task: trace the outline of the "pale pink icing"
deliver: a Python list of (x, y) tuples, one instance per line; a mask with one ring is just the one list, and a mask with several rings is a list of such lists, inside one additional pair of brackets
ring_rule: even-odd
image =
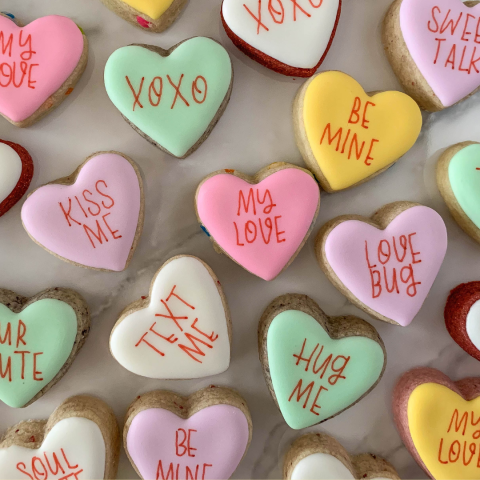
[[(274, 173), (255, 186), (229, 173), (216, 175), (203, 183), (197, 195), (197, 209), (201, 222), (224, 251), (250, 272), (266, 280), (271, 280), (277, 276), (295, 253), (308, 231), (313, 221), (319, 200), (319, 187), (311, 176), (299, 169), (289, 168)], [(252, 201), (247, 214), (239, 195), (241, 190), (247, 203), (250, 189), (254, 191), (256, 214), (253, 213)], [(246, 222), (254, 222), (248, 224), (247, 240), (245, 233)], [(250, 243), (254, 237), (255, 227), (257, 231), (256, 239)], [(270, 198), (275, 206), (268, 208), (271, 203)], [(266, 194), (269, 190), (271, 197)], [(270, 234), (270, 220), (272, 226)]]
[[(343, 284), (362, 302), (377, 312), (405, 326), (411, 322), (421, 307), (436, 277), (445, 256), (447, 245), (447, 234), (445, 225), (439, 214), (426, 206), (415, 206), (403, 212), (383, 231), (361, 221), (351, 220), (343, 222), (333, 229), (326, 239), (325, 252), (329, 264)], [(413, 269), (414, 281), (422, 283), (409, 289), (411, 296), (407, 294), (407, 289), (413, 281), (402, 282), (399, 276), (403, 268), (403, 278), (407, 279), (410, 275), (409, 264)], [(378, 273), (373, 273), (373, 283), (371, 273), (378, 270), (381, 276), (381, 290), (377, 287), (373, 288), (372, 284), (378, 283)], [(395, 268), (399, 293), (393, 287), (393, 272)], [(366, 241), (368, 248), (368, 257), (372, 270), (368, 267), (366, 253)], [(387, 276), (389, 293), (385, 283), (385, 271)], [(389, 245), (384, 241), (380, 247), (381, 240), (387, 240)], [(392, 240), (395, 236), (395, 246)], [(410, 237), (411, 245), (408, 236), (413, 233)], [(396, 246), (398, 257), (395, 253)]]
[[(444, 106), (450, 106), (467, 96), (480, 85), (480, 5), (470, 8), (464, 5), (461, 0), (403, 0), (400, 10), (400, 24), (405, 42), (412, 57), (424, 77)], [(451, 63), (446, 64), (454, 44), (456, 45), (455, 53), (454, 70)], [(471, 66), (471, 60), (479, 59), (477, 63)], [(471, 71), (461, 71), (460, 67)], [(467, 14), (470, 16), (466, 25)], [(434, 63), (438, 53), (438, 57), (436, 63)]]
[[(0, 112), (13, 121), (19, 122), (31, 116), (52, 94), (56, 92), (72, 73), (80, 60), (84, 46), (83, 36), (79, 28), (71, 19), (60, 16), (49, 16), (37, 19), (23, 28), (19, 27), (10, 19), (0, 16), (0, 35), (3, 34), (3, 45), (0, 37)], [(15, 86), (13, 81), (8, 81), (15, 65)], [(30, 53), (30, 42), (31, 37), (31, 49), (34, 53)], [(22, 83), (23, 71), (26, 72)], [(8, 45), (11, 37), (13, 42)]]
[[(249, 436), (248, 424), (245, 416), (238, 408), (228, 405), (214, 405), (199, 411), (187, 420), (182, 419), (170, 411), (158, 408), (145, 410), (136, 415), (131, 424), (127, 434), (126, 449), (142, 477), (146, 480), (163, 478), (158, 467), (161, 460), (165, 478), (172, 462), (174, 475), (169, 478), (229, 479), (245, 453)], [(187, 441), (182, 442), (188, 430), (194, 430), (190, 435), (190, 451), (186, 451)], [(186, 466), (194, 474), (190, 477), (186, 477)], [(198, 472), (196, 476), (197, 464)]]
[[(48, 185), (41, 187), (28, 197), (22, 208), (21, 216), (25, 229), (36, 241), (52, 252), (71, 261), (90, 267), (119, 271), (124, 269), (135, 236), (141, 204), (141, 196), (138, 178), (132, 165), (124, 158), (115, 154), (101, 154), (89, 160), (81, 170), (75, 183), (71, 186), (55, 185)], [(85, 224), (103, 240), (101, 245), (91, 231), (85, 230)], [(68, 220), (62, 210), (60, 202), (67, 215), (71, 198), (71, 211)], [(98, 234), (97, 220), (105, 236)], [(85, 197), (98, 205), (86, 201)], [(99, 191), (111, 198), (101, 195)]]

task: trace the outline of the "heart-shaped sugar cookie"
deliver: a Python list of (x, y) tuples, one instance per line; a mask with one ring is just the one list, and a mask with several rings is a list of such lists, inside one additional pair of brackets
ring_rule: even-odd
[(57, 408), (47, 421), (39, 420), (24, 421), (10, 428), (4, 435), (0, 444), (0, 480), (16, 480), (35, 479), (64, 480), (68, 479), (87, 480), (111, 479), (116, 477), (120, 444), (120, 434), (113, 411), (102, 401), (90, 396), (76, 396), (68, 399)]
[(320, 265), (331, 282), (354, 304), (376, 319), (403, 326), (409, 325), (420, 309), (433, 284), (445, 256), (447, 245), (447, 234), (445, 225), (441, 217), (433, 209), (410, 202), (395, 202), (382, 207), (371, 219), (355, 215), (344, 215), (327, 222), (318, 233), (316, 241), (316, 254)]
[(169, 379), (196, 378), (219, 374), (228, 368), (230, 360), (231, 323), (227, 304), (220, 283), (212, 270), (206, 264), (196, 257), (183, 255), (172, 258), (165, 263), (156, 274), (151, 285), (150, 296), (136, 302), (125, 309), (115, 325), (110, 338), (110, 349), (114, 357), (123, 367), (136, 374), (152, 378)]
[(329, 192), (339, 191), (362, 183), (381, 173), (392, 165), (414, 145), (421, 131), (422, 119), (420, 109), (413, 99), (403, 93), (395, 91), (383, 91), (370, 97), (353, 78), (339, 71), (327, 71), (317, 75), (305, 83), (298, 92), (294, 105), (294, 125), (297, 144), (306, 163), (315, 174), (323, 189)]
[(223, 0), (221, 13), (223, 25), (227, 34), (236, 46), (248, 56), (268, 68), (285, 75), (300, 77), (311, 77), (325, 59), (334, 37), (341, 12), (341, 0), (277, 0), (273, 2), (269, 0)]
[(42, 396), (62, 378), (74, 360), (89, 333), (90, 319), (88, 308), (83, 298), (73, 290), (61, 288), (50, 288), (30, 298), (22, 297), (11, 291), (0, 289), (0, 400), (12, 407), (18, 408), (28, 406)]
[(0, 217), (12, 208), (21, 198), (27, 191), (33, 176), (34, 170), (33, 160), (27, 150), (21, 146), (12, 142), (0, 140)]
[(0, 114), (16, 126), (24, 127), (32, 124), (64, 100), (71, 92), (86, 67), (88, 52), (88, 42), (76, 24), (69, 18), (54, 15), (40, 18), (24, 27), (17, 26), (12, 19), (0, 15), (0, 37), (3, 41), (0, 51), (0, 63), (2, 67), (0, 73)]
[(252, 427), (250, 414), (245, 401), (239, 394), (228, 388), (210, 386), (186, 398), (169, 391), (153, 391), (138, 397), (129, 408), (124, 429), (124, 445), (128, 456), (139, 476), (143, 479), (168, 478), (227, 479), (231, 477), (247, 450), (251, 439)]
[(467, 378), (454, 382), (441, 372), (432, 368), (420, 367), (405, 373), (398, 382), (393, 392), (393, 407), (395, 422), (405, 445), (417, 462), (431, 478), (448, 480), (461, 479), (478, 479), (479, 474), (478, 455), (478, 439), (480, 435), (479, 423), (480, 413), (480, 378)]
[(478, 182), (480, 175), (480, 144), (473, 142), (463, 142), (447, 148), (440, 158), (437, 167), (437, 184), (441, 194), (454, 218), (462, 229), (476, 241), (480, 244), (480, 194), (478, 190)]
[(163, 31), (169, 27), (183, 10), (187, 3), (187, 0), (101, 0), (105, 5), (114, 12), (132, 24), (143, 29), (153, 32), (158, 33)]
[(285, 456), (283, 467), (285, 480), (352, 480), (356, 479), (379, 480), (399, 480), (399, 476), (391, 464), (382, 458), (372, 454), (361, 454), (352, 457), (335, 438), (322, 433), (310, 433), (297, 438), (290, 447)]
[(466, 351), (470, 355), (480, 361), (480, 282), (475, 281), (458, 285), (450, 293), (447, 300), (444, 312), (446, 327), (449, 333), (458, 345)]
[(105, 67), (105, 85), (108, 96), (127, 121), (139, 133), (156, 146), (177, 158), (185, 158), (198, 148), (208, 136), (226, 108), (230, 96), (233, 79), (233, 72), (230, 58), (226, 50), (217, 42), (209, 38), (195, 37), (180, 43), (167, 51), (157, 47), (146, 45), (132, 45), (118, 49), (110, 56)]
[(480, 87), (480, 51), (478, 47), (480, 32), (478, 28), (480, 17), (480, 6), (476, 2), (457, 0), (395, 0), (387, 13), (384, 23), (383, 41), (388, 58), (398, 78), (408, 94), (414, 98), (422, 108), (431, 111), (437, 111), (453, 105), (475, 92)]
[(337, 415), (359, 401), (375, 387), (383, 374), (386, 363), (386, 354), (383, 343), (375, 329), (368, 323), (356, 317), (327, 317), (315, 302), (305, 295), (289, 294), (276, 298), (267, 308), (263, 314), (259, 325), (259, 343), (260, 357), (268, 387), (287, 424), (293, 429), (302, 429), (324, 421)]
[(200, 184), (196, 193), (196, 207), (198, 219), (220, 251), (226, 254), (245, 269), (265, 280), (272, 280), (291, 263), (303, 246), (311, 231), (319, 210), (320, 202), (319, 188), (310, 172), (290, 164), (282, 163), (275, 163), (261, 170), (252, 178), (237, 171), (228, 169), (215, 172), (206, 177)]
[(21, 215), (24, 228), (33, 240), (54, 255), (77, 265), (100, 270), (119, 271), (126, 269), (136, 248), (143, 226), (144, 209), (143, 186), (138, 168), (132, 160), (117, 152), (100, 152), (92, 155), (71, 175), (40, 187), (30, 194), (23, 206)]

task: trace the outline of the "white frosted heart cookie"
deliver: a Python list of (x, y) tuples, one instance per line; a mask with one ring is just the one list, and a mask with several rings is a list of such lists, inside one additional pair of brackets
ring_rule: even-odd
[(183, 255), (171, 258), (161, 267), (152, 280), (150, 295), (130, 305), (123, 311), (113, 329), (110, 338), (110, 349), (113, 356), (123, 367), (136, 374), (151, 378), (168, 379), (178, 379), (197, 378), (219, 374), (228, 369), (230, 361), (231, 323), (227, 302), (219, 281), (209, 266), (196, 257)]
[(363, 454), (351, 456), (335, 438), (322, 433), (310, 433), (297, 438), (292, 444), (285, 455), (283, 469), (284, 480), (353, 480), (357, 479), (378, 480), (399, 480), (399, 476), (391, 464), (382, 458), (372, 454)]
[(223, 0), (221, 14), (223, 25), (228, 36), (241, 51), (262, 65), (281, 74), (298, 77), (311, 77), (324, 60), (333, 41), (340, 16), (342, 0), (336, 0), (259, 0)]
[(105, 480), (115, 478), (117, 470), (120, 447), (120, 434), (115, 416), (109, 406), (99, 399), (88, 396), (76, 396), (68, 399), (55, 410), (48, 420), (30, 420), (21, 422), (7, 430), (0, 443), (0, 480), (48, 479), (53, 480)]

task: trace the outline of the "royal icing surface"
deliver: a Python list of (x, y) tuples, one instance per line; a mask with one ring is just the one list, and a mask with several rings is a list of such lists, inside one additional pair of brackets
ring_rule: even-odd
[(303, 105), (303, 123), (310, 148), (322, 172), (333, 190), (348, 188), (383, 169), (399, 158), (413, 146), (421, 130), (422, 120), (420, 109), (414, 100), (404, 93), (394, 91), (382, 92), (370, 97), (352, 77), (337, 71), (329, 71), (317, 75), (309, 84), (305, 93)]
[(445, 386), (434, 383), (426, 383), (417, 387), (409, 397), (407, 410), (409, 430), (417, 452), (430, 472), (433, 478), (449, 480), (460, 479), (478, 479), (480, 473), (478, 442), (480, 435), (480, 397), (468, 402)]
[(136, 415), (129, 428), (126, 441), (126, 450), (143, 478), (148, 479), (186, 478), (209, 479), (229, 479), (244, 455), (249, 437), (248, 423), (243, 413), (238, 408), (228, 405), (214, 405), (199, 411), (187, 420), (181, 419), (172, 412), (158, 408), (145, 410)]
[(15, 150), (8, 145), (0, 142), (0, 204), (10, 195), (15, 188), (21, 176), (22, 170), (22, 162), (20, 157)]
[(57, 91), (73, 72), (80, 60), (84, 46), (83, 35), (75, 23), (69, 18), (58, 16), (49, 16), (38, 19), (23, 28), (19, 27), (10, 19), (0, 15), (0, 112), (14, 122), (21, 122), (29, 117), (53, 94)]
[(119, 271), (124, 269), (135, 237), (141, 204), (141, 195), (138, 177), (133, 167), (124, 157), (114, 154), (106, 153), (91, 158), (82, 168), (75, 183), (71, 186), (59, 185), (48, 185), (41, 187), (29, 196), (22, 208), (22, 222), (29, 235), (37, 242), (53, 253), (71, 261), (90, 267)]
[(480, 351), (480, 301), (476, 301), (472, 306), (468, 312), (466, 319), (466, 328), (467, 334), (470, 339), (476, 348)]
[(246, 0), (242, 1), (234, 0), (224, 0), (222, 6), (222, 13), (224, 20), (233, 33), (253, 47), (280, 62), (298, 68), (313, 68), (318, 64), (329, 45), (335, 25), (340, 4), (340, 0), (297, 0), (293, 2), (289, 0)]
[(259, 184), (253, 185), (235, 176), (226, 173), (213, 176), (202, 184), (197, 194), (197, 209), (200, 220), (210, 234), (227, 254), (250, 272), (266, 280), (271, 280), (278, 275), (298, 249), (310, 228), (315, 215), (320, 195), (318, 186), (313, 178), (303, 170), (288, 168), (279, 171), (262, 180)]
[(26, 404), (56, 376), (68, 358), (72, 350), (77, 332), (77, 322), (76, 315), (72, 307), (64, 302), (53, 299), (42, 299), (30, 305), (18, 314), (13, 313), (7, 306), (0, 304), (0, 400), (12, 407), (19, 408)]
[(101, 432), (97, 424), (90, 420), (81, 417), (75, 418), (65, 418), (54, 425), (42, 443), (42, 447), (36, 450), (14, 445), (0, 450), (0, 480), (65, 480), (82, 480), (103, 479), (105, 467), (105, 443)]
[(177, 157), (182, 157), (193, 147), (204, 134), (220, 108), (229, 90), (232, 79), (232, 65), (227, 51), (219, 44), (211, 39), (203, 37), (195, 37), (182, 43), (167, 57), (163, 57), (157, 53), (140, 46), (129, 46), (118, 49), (108, 59), (105, 69), (105, 86), (111, 101), (128, 120), (162, 147)]
[(480, 86), (480, 5), (469, 8), (460, 0), (403, 0), (400, 9), (400, 25), (405, 42), (414, 61), (427, 82), (444, 106), (451, 106), (468, 95)]
[(480, 177), (480, 145), (476, 144), (472, 144), (462, 149), (451, 158), (448, 167), (448, 176), (451, 188), (457, 201), (464, 212), (477, 227), (480, 228), (480, 195), (478, 189), (478, 181)]
[(422, 206), (415, 206), (404, 211), (393, 220), (385, 230), (380, 230), (361, 221), (351, 220), (343, 222), (332, 230), (325, 241), (325, 252), (328, 263), (342, 283), (366, 306), (404, 326), (409, 325), (420, 309), (435, 279), (445, 256), (447, 245), (446, 227), (440, 215), (430, 208)]
[(165, 12), (172, 4), (174, 0), (121, 0), (126, 4), (147, 15), (152, 19), (156, 20), (162, 16)]
[(337, 340), (331, 339), (328, 334), (313, 317), (303, 312), (295, 310), (287, 310), (276, 316), (269, 326), (267, 337), (267, 354), (272, 384), (279, 407), (288, 425), (295, 429), (306, 428), (330, 417), (350, 406), (369, 390), (378, 380), (383, 369), (385, 358), (383, 350), (378, 343), (368, 338), (359, 336), (345, 338)]
[(230, 347), (226, 315), (221, 298), (213, 279), (203, 264), (196, 258), (184, 256), (171, 261), (160, 270), (155, 279), (149, 306), (128, 316), (114, 328), (110, 340), (110, 349), (116, 360), (124, 367), (136, 374), (152, 378), (170, 379), (195, 378), (218, 374), (226, 370), (230, 362)]
[(310, 455), (309, 455), (298, 462), (291, 475), (291, 480), (354, 480), (355, 478), (347, 467), (339, 460), (334, 456), (324, 453), (315, 453)]

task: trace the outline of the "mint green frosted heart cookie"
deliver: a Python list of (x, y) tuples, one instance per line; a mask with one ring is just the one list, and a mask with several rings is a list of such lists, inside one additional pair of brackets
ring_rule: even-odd
[(302, 429), (329, 419), (356, 403), (376, 385), (382, 376), (386, 361), (383, 343), (376, 331), (370, 324), (356, 317), (327, 317), (313, 300), (303, 295), (291, 294), (276, 298), (265, 312), (260, 323), (260, 353), (267, 382), (271, 392), (289, 426), (295, 429)]
[(160, 148), (179, 158), (184, 158), (196, 150), (207, 137), (222, 114), (229, 100), (233, 78), (232, 64), (227, 51), (218, 43), (210, 38), (195, 37), (179, 44), (167, 51), (157, 47), (145, 45), (132, 45), (118, 49), (111, 55), (106, 64), (104, 76), (106, 91), (113, 103), (127, 120), (140, 134)]
[(88, 309), (82, 297), (71, 290), (58, 288), (47, 290), (29, 299), (18, 296), (13, 292), (6, 290), (0, 290), (0, 400), (12, 407), (18, 408), (26, 406), (44, 394), (67, 370), (89, 332), (89, 318)]
[(480, 144), (473, 142), (464, 142), (449, 147), (440, 157), (437, 169), (437, 182), (441, 193), (447, 205), (453, 216), (462, 229), (480, 244)]

